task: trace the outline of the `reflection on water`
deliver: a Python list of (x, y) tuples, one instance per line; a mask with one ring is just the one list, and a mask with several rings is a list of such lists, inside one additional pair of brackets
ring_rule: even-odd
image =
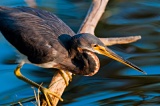
[[(144, 75), (117, 62), (102, 56), (99, 56), (101, 63), (101, 67), (99, 71), (95, 76), (91, 77), (75, 76), (73, 81), (66, 90), (63, 95), (65, 101), (59, 103), (59, 105), (68, 106), (85, 105), (89, 106), (124, 105), (130, 105), (141, 106), (148, 105), (153, 106), (160, 104), (160, 89), (160, 79), (159, 75), (160, 63), (159, 59), (160, 55), (159, 36), (160, 29), (159, 25), (160, 17), (160, 12), (158, 11), (160, 8), (160, 0), (133, 0), (135, 1), (127, 0), (114, 0), (110, 1), (105, 13), (103, 16), (96, 29), (96, 35), (102, 37), (128, 36), (141, 35), (143, 40), (130, 44), (126, 45), (118, 45), (110, 47), (116, 52), (125, 58), (128, 59), (140, 67), (148, 73), (148, 76)], [(22, 81), (17, 79), (14, 75), (13, 71), (17, 64), (13, 64), (16, 58), (16, 53), (14, 49), (6, 42), (2, 36), (0, 36), (0, 46), (1, 50), (0, 55), (0, 67), (1, 65), (0, 74), (0, 82), (1, 86), (0, 91), (0, 105), (9, 105), (20, 102), (25, 106), (30, 105), (28, 106), (35, 105), (33, 90), (31, 86)], [(52, 12), (56, 14), (63, 20), (75, 31), (77, 31), (89, 7), (90, 2), (83, 0), (78, 2), (73, 0), (42, 0), (37, 2), (38, 8), (45, 9)], [(24, 74), (35, 81), (39, 83), (43, 82), (46, 86), (49, 82), (52, 77), (52, 70), (43, 69), (30, 65), (25, 65), (22, 70)], [(13, 0), (8, 1), (6, 0), (1, 0), (0, 5), (11, 6), (26, 6), (25, 1)]]

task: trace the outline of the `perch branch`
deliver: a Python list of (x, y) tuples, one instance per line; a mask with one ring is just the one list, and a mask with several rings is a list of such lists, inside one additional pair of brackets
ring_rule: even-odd
[(85, 19), (80, 28), (78, 32), (79, 33), (90, 33), (94, 35), (94, 33), (96, 26), (102, 15), (105, 10), (105, 8), (109, 0), (93, 0), (93, 1), (89, 9)]
[(98, 38), (107, 46), (109, 46), (117, 44), (126, 44), (134, 42), (142, 38), (140, 37), (142, 36), (128, 36), (130, 37), (125, 37), (111, 38)]
[[(79, 30), (78, 33), (90, 33), (94, 35), (94, 32), (97, 24), (100, 19), (100, 18), (105, 10), (105, 8), (109, 0), (93, 0), (93, 1), (88, 12), (86, 17)], [(57, 72), (53, 77), (49, 86), (50, 91), (55, 93), (61, 96), (64, 91), (66, 87), (66, 84), (62, 76)], [(114, 38), (99, 38), (103, 43), (107, 45), (120, 44), (129, 43), (137, 40), (140, 39), (140, 36), (136, 36), (134, 37), (130, 37)], [(58, 103), (59, 99), (55, 97), (52, 96), (52, 100), (54, 104), (51, 105), (56, 106)], [(42, 106), (46, 106), (46, 102), (44, 101), (42, 101)], [(69, 78), (67, 74), (66, 75), (67, 80), (69, 83)], [(72, 75), (72, 73), (68, 73), (71, 75)]]
[(36, 0), (24, 0), (29, 7), (36, 8), (37, 6), (36, 2), (34, 1)]
[[(87, 15), (84, 22), (82, 23), (82, 27), (81, 25), (79, 32), (78, 30), (78, 33), (90, 33), (94, 34), (94, 31), (97, 24), (102, 14), (103, 13), (108, 2), (108, 0), (93, 0), (93, 3), (91, 5)], [(62, 76), (57, 72), (53, 77), (49, 86), (50, 91), (55, 92), (57, 94), (61, 96), (64, 91), (66, 87), (65, 81), (64, 81)], [(52, 97), (53, 103), (54, 103), (53, 106), (56, 106), (59, 100), (58, 98), (54, 97)], [(43, 101), (42, 106), (45, 106), (46, 102), (45, 104), (45, 101)], [(69, 82), (69, 78), (66, 74), (67, 81)], [(70, 73), (68, 74), (72, 75), (72, 73)]]
[[(96, 26), (102, 15), (105, 10), (106, 4), (107, 4), (109, 0), (93, 0), (93, 1), (88, 12), (84, 21), (79, 29), (78, 33), (90, 33), (94, 35), (94, 33)], [(112, 38), (99, 38), (106, 46), (110, 46), (116, 44), (125, 44), (134, 42), (142, 38), (140, 37), (142, 36), (131, 36), (129, 37)]]

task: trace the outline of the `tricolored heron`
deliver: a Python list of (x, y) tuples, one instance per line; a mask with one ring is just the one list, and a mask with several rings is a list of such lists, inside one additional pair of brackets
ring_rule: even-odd
[(124, 64), (143, 73), (146, 73), (135, 65), (119, 56), (112, 51), (103, 44), (97, 37), (92, 35), (88, 33), (75, 34), (67, 25), (56, 16), (51, 13), (46, 11), (33, 8), (25, 7), (18, 7), (12, 8), (4, 7), (0, 7), (0, 31), (9, 42), (19, 51), (20, 55), (19, 64), (15, 70), (15, 75), (20, 79), (36, 87), (40, 88), (44, 95), (47, 101), (48, 105), (51, 105), (47, 94), (52, 94), (61, 99), (59, 96), (51, 92), (47, 89), (36, 83), (27, 78), (21, 74), (20, 69), (24, 63), (28, 63), (36, 65), (45, 68), (56, 68), (60, 70), (67, 70), (72, 73), (82, 75), (91, 76), (97, 73), (99, 69), (100, 65), (99, 60), (95, 53), (101, 54), (107, 56)]

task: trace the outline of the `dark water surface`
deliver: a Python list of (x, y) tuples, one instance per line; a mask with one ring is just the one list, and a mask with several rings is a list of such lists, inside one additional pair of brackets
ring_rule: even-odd
[[(144, 75), (130, 68), (108, 58), (107, 57), (99, 56), (101, 61), (101, 67), (99, 71), (95, 76), (91, 77), (75, 76), (73, 80), (64, 93), (62, 97), (65, 101), (58, 104), (61, 106), (118, 106), (156, 106), (160, 105), (160, 42), (160, 0), (110, 0), (110, 1), (102, 18), (97, 27), (96, 31), (96, 35), (100, 37), (115, 37), (128, 36), (141, 35), (142, 39), (137, 42), (131, 44), (123, 45), (117, 45), (110, 47), (114, 51), (135, 64), (140, 67), (148, 73), (148, 75)], [(31, 86), (20, 80), (15, 77), (13, 71), (17, 65), (14, 63), (16, 59), (16, 50), (11, 47), (0, 34), (0, 101), (0, 106), (11, 105), (15, 104), (19, 105), (18, 102), (20, 102), (25, 106), (34, 106), (35, 104), (33, 89), (32, 90)], [(39, 8), (44, 9), (52, 12), (59, 16), (65, 22), (76, 32), (84, 18), (91, 1), (85, 0), (35, 0)], [(45, 86), (50, 82), (53, 72), (52, 70), (44, 69), (31, 65), (25, 65), (22, 70), (23, 74), (35, 81), (39, 83), (43, 82)], [(26, 6), (26, 3), (22, 0), (1, 0), (0, 5), (7, 6)]]

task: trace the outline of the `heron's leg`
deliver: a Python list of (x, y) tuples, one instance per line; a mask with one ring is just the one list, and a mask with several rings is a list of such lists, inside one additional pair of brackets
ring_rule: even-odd
[(67, 87), (69, 84), (69, 83), (66, 77), (66, 73), (68, 75), (70, 82), (72, 79), (72, 77), (69, 72), (64, 72), (63, 70), (59, 70), (60, 73), (64, 80), (66, 84)]
[(50, 95), (54, 96), (58, 98), (62, 101), (64, 100), (58, 95), (52, 92), (48, 89), (42, 86), (31, 80), (27, 78), (21, 74), (20, 70), (23, 65), (24, 64), (19, 64), (15, 70), (14, 72), (17, 77), (22, 80), (30, 84), (35, 87), (39, 88), (44, 95), (47, 103), (48, 105), (49, 106), (53, 106), (51, 105), (52, 101), (51, 103), (51, 99)]

